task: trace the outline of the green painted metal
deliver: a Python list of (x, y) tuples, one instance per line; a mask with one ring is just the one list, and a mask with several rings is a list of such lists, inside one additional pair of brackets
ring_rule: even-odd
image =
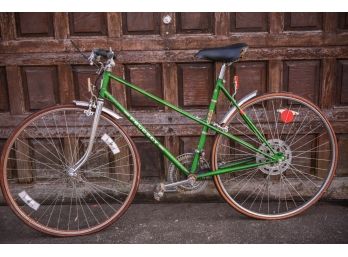
[(255, 157), (252, 157), (248, 158), (242, 161), (236, 161), (231, 164), (232, 163), (230, 163), (223, 165), (220, 164), (220, 168), (225, 168), (235, 166), (237, 166), (241, 164), (246, 164), (251, 162), (251, 160), (254, 164), (255, 162)]
[(219, 170), (205, 172), (197, 175), (197, 180), (205, 178), (211, 176), (213, 176), (227, 173), (240, 171), (252, 168), (261, 166), (272, 163), (273, 163), (277, 162), (272, 160), (268, 160), (261, 163), (252, 163), (244, 164), (236, 166), (234, 165), (230, 167), (228, 167), (217, 169)]
[(240, 109), (240, 107), (236, 101), (235, 98), (230, 95), (226, 89), (222, 85), (221, 89), (226, 97), (231, 101), (232, 105), (236, 107), (240, 114), (242, 118), (246, 123), (248, 127), (258, 138), (263, 144), (267, 145), (273, 154), (275, 154), (274, 150), (273, 149), (270, 145), (266, 138), (264, 136), (260, 131), (253, 123), (249, 116)]
[[(193, 161), (192, 163), (190, 172), (194, 174), (198, 167), (198, 164), (201, 154), (203, 151), (206, 141), (207, 134), (209, 129), (208, 126), (203, 126), (203, 127), (199, 141), (197, 148), (195, 152)], [(215, 111), (217, 101), (219, 96), (220, 90), (220, 86), (221, 80), (217, 80), (214, 91), (213, 92), (212, 98), (209, 105), (207, 116), (205, 121), (210, 125), (211, 121), (213, 115)]]
[(158, 148), (159, 148), (162, 153), (181, 171), (185, 174), (188, 175), (190, 174), (188, 170), (176, 159), (176, 157), (171, 154), (169, 150), (158, 141), (145, 127), (126, 110), (107, 90), (103, 94), (105, 98), (111, 102), (127, 119), (143, 133), (145, 137), (146, 137)]
[(155, 101), (156, 102), (166, 106), (172, 109), (190, 119), (195, 121), (200, 124), (204, 126), (206, 126), (210, 129), (227, 137), (235, 141), (249, 149), (254, 152), (260, 153), (260, 154), (265, 156), (266, 157), (273, 159), (273, 156), (269, 155), (266, 153), (259, 150), (252, 145), (241, 139), (229, 133), (225, 132), (217, 127), (207, 123), (205, 120), (200, 119), (200, 118), (193, 115), (162, 99), (147, 92), (131, 83), (128, 82), (122, 79), (111, 74), (109, 76), (113, 79), (129, 87), (134, 90)]
[(106, 93), (108, 93), (110, 77), (111, 72), (105, 71), (103, 75), (103, 77), (101, 83), (101, 87), (99, 93), (99, 97), (102, 98), (106, 98)]
[[(266, 157), (268, 159), (263, 163), (236, 163), (230, 167), (226, 167), (213, 171), (209, 171), (198, 175), (196, 179), (201, 179), (209, 176), (238, 171), (250, 168), (264, 165), (270, 163), (279, 161), (281, 158), (276, 154), (271, 155), (263, 152), (249, 143), (211, 124), (211, 119), (216, 107), (216, 104), (221, 90), (224, 94), (236, 108), (240, 110), (238, 105), (234, 98), (231, 96), (223, 85), (223, 80), (219, 79), (217, 80), (211, 101), (209, 107), (207, 116), (205, 119), (201, 119), (162, 99), (121, 78), (114, 75), (108, 71), (104, 71), (103, 78), (98, 97), (107, 99), (134, 125), (143, 133), (145, 137), (149, 139), (178, 169), (186, 175), (197, 172), (198, 163), (205, 144), (208, 131), (211, 130), (224, 136), (232, 140), (256, 153), (258, 153)], [(109, 86), (110, 78), (138, 92), (148, 98), (158, 103), (166, 106), (203, 126), (202, 132), (194, 157), (190, 170), (186, 169), (167, 148), (164, 147), (146, 128), (128, 112), (126, 108), (121, 105), (109, 92)], [(256, 134), (258, 130), (249, 118), (249, 122), (247, 122), (247, 126)]]

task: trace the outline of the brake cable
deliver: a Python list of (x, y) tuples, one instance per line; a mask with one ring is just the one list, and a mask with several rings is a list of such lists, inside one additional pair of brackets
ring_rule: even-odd
[(98, 64), (94, 59), (90, 60), (90, 59), (87, 55), (82, 52), (73, 40), (70, 40), (70, 41), (76, 50), (90, 63), (92, 62), (94, 66), (96, 66), (98, 69), (98, 71), (96, 72), (98, 75), (96, 79), (95, 78), (94, 86), (97, 85), (98, 80), (99, 80), (103, 73), (101, 72), (99, 72), (101, 67), (100, 68)]

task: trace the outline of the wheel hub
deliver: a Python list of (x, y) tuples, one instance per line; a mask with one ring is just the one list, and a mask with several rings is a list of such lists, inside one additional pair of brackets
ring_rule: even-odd
[[(292, 158), (292, 153), (290, 148), (285, 142), (285, 141), (278, 139), (271, 139), (267, 141), (268, 143), (278, 155), (278, 162), (269, 164), (259, 167), (260, 170), (264, 173), (268, 175), (278, 175), (286, 171), (290, 166)], [(272, 154), (267, 145), (264, 142), (259, 148), (259, 150), (268, 154)], [(257, 163), (261, 163), (265, 161), (266, 157), (259, 153), (257, 153), (256, 156), (256, 161)]]
[(77, 176), (77, 172), (72, 168), (68, 168), (67, 173), (68, 176), (72, 177), (76, 177)]

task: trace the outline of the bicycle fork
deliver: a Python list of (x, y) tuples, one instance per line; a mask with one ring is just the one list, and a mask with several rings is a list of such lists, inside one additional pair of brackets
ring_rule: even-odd
[[(88, 159), (92, 150), (95, 140), (95, 138), (97, 127), (99, 123), (100, 117), (102, 110), (104, 102), (104, 100), (99, 98), (98, 97), (97, 101), (92, 127), (88, 145), (86, 151), (79, 161), (76, 162), (73, 166), (68, 169), (68, 175), (71, 176), (76, 176), (78, 170)], [(93, 104), (91, 100), (89, 107), (90, 108), (84, 112), (88, 116), (93, 115), (93, 112), (91, 111)]]

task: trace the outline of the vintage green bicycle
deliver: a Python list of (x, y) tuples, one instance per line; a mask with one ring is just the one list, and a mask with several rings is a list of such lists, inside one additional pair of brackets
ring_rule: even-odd
[[(140, 178), (140, 159), (134, 143), (116, 121), (123, 115), (149, 140), (156, 146), (170, 162), (167, 183), (161, 183), (154, 189), (154, 197), (159, 201), (166, 192), (180, 191), (184, 193), (202, 190), (212, 177), (221, 196), (232, 206), (242, 213), (258, 219), (283, 219), (299, 214), (315, 203), (324, 193), (333, 179), (336, 167), (338, 150), (334, 132), (328, 120), (316, 106), (307, 100), (289, 93), (274, 93), (256, 97), (256, 90), (237, 102), (235, 98), (239, 84), (236, 76), (233, 81), (233, 95), (224, 86), (225, 69), (241, 58), (249, 46), (241, 43), (225, 47), (204, 49), (197, 53), (197, 57), (223, 63), (213, 93), (206, 118), (198, 117), (145, 91), (139, 87), (113, 74), (111, 70), (115, 63), (115, 53), (111, 50), (94, 49), (88, 59), (90, 63), (98, 66), (98, 74), (102, 77), (99, 88), (89, 84), (92, 97), (89, 102), (77, 101), (73, 104), (53, 106), (33, 114), (24, 120), (13, 132), (5, 144), (1, 159), (1, 186), (5, 199), (16, 215), (32, 228), (55, 236), (72, 236), (89, 234), (101, 230), (119, 219), (129, 206), (137, 191)], [(167, 149), (123, 106), (108, 92), (111, 79), (194, 121), (202, 126), (202, 131), (196, 151), (176, 157)], [(226, 96), (232, 105), (221, 121), (212, 121), (220, 92)], [(211, 163), (205, 160), (203, 151), (208, 133), (215, 133), (215, 139), (211, 153)], [(118, 110), (118, 114), (103, 106), (106, 99)]]

